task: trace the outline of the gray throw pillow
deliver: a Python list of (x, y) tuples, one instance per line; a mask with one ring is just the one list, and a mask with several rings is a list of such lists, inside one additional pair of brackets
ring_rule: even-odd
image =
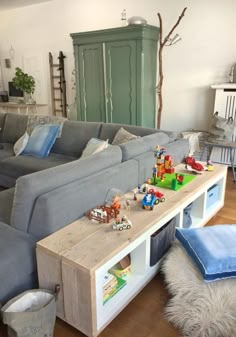
[(108, 146), (108, 140), (104, 141), (96, 138), (91, 138), (87, 144), (85, 148), (82, 153), (81, 158), (86, 158), (107, 148)]
[(122, 144), (134, 139), (138, 138), (139, 137), (127, 131), (122, 127), (117, 131), (117, 132), (113, 140), (112, 145), (117, 145)]

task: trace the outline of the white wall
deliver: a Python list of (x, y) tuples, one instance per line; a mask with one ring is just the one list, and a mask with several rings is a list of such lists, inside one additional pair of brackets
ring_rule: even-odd
[[(165, 47), (163, 56), (164, 68), (164, 83), (163, 92), (164, 96), (162, 124), (162, 128), (180, 131), (190, 128), (199, 129), (206, 129), (213, 110), (214, 92), (209, 86), (213, 83), (227, 82), (230, 68), (236, 61), (236, 44), (234, 40), (236, 25), (235, 15), (236, 11), (236, 0), (148, 0), (144, 1), (130, 0), (86, 0), (54, 0), (49, 2), (18, 9), (0, 12), (0, 52), (5, 87), (8, 81), (13, 77), (15, 66), (21, 66), (36, 77), (38, 89), (36, 93), (38, 103), (50, 103), (48, 55), (49, 50), (57, 55), (61, 49), (67, 57), (65, 62), (68, 97), (69, 104), (73, 103), (74, 93), (72, 86), (73, 54), (72, 41), (69, 34), (73, 32), (79, 32), (121, 26), (121, 12), (125, 7), (128, 17), (136, 15), (142, 16), (152, 25), (158, 25), (157, 11), (162, 14), (164, 33), (167, 33), (176, 21), (184, 7), (188, 7), (185, 16), (176, 30), (182, 37), (182, 41), (171, 47)], [(12, 45), (15, 53), (11, 69), (6, 69), (3, 62), (4, 58), (9, 58), (9, 50)]]

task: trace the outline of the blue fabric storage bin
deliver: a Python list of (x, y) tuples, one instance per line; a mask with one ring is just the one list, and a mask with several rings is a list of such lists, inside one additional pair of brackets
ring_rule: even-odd
[(152, 234), (150, 239), (151, 241), (150, 262), (150, 266), (152, 266), (156, 264), (164, 255), (168, 250), (175, 239), (175, 232), (176, 218), (173, 218), (156, 232)]
[(191, 211), (193, 206), (193, 202), (191, 203), (187, 206), (184, 208), (183, 213), (183, 228), (189, 228), (192, 224)]
[(219, 193), (219, 185), (215, 184), (217, 185), (213, 185), (207, 192), (206, 208), (208, 209), (209, 208), (213, 205), (218, 201)]

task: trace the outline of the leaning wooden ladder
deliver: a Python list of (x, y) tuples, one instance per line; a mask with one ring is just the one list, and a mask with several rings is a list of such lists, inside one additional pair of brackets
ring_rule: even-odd
[(50, 70), (51, 90), (52, 112), (53, 115), (60, 115), (64, 117), (67, 117), (67, 108), (66, 89), (66, 85), (64, 67), (64, 61), (65, 55), (64, 57), (62, 50), (61, 52), (60, 50), (58, 60), (59, 60), (58, 64), (53, 62), (53, 57), (51, 52), (49, 52), (49, 62)]

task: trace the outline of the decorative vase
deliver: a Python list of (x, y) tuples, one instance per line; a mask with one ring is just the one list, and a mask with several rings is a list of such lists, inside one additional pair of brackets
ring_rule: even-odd
[(24, 103), (27, 104), (36, 104), (36, 102), (33, 98), (31, 93), (28, 93), (24, 92)]

